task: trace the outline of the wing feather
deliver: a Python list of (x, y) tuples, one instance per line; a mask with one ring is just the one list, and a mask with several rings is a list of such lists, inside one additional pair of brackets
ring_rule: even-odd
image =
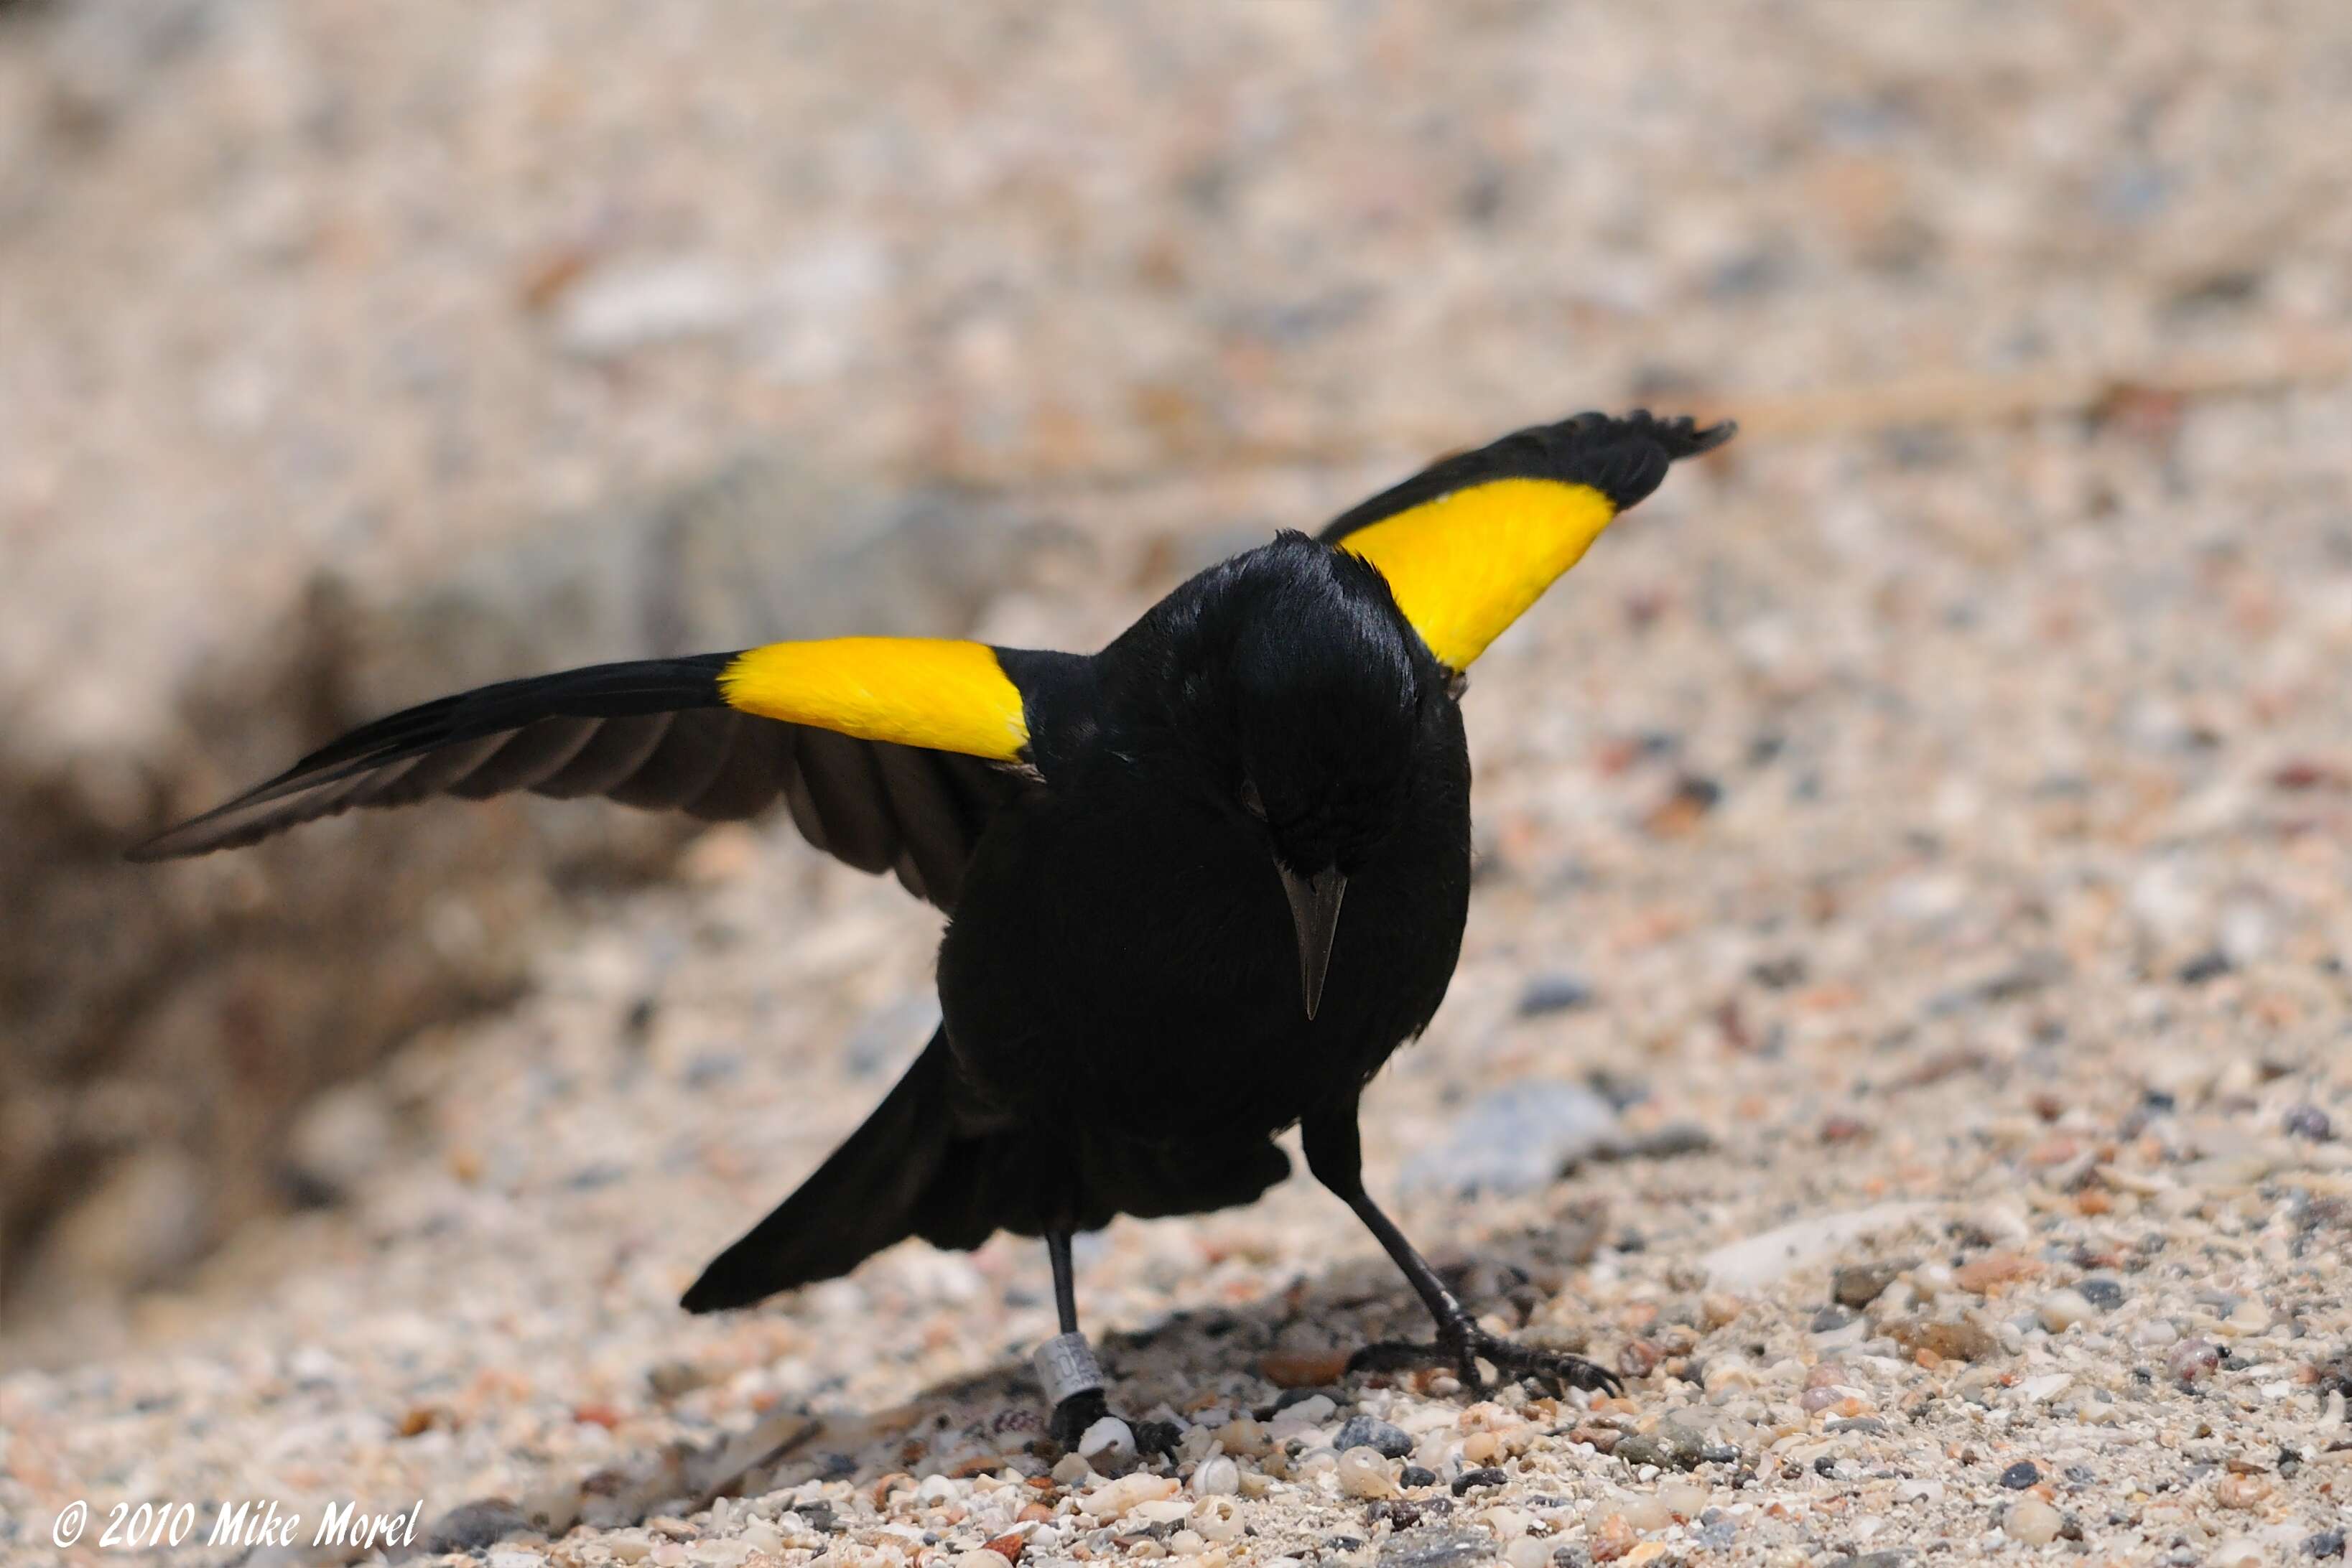
[(892, 866), (898, 847), (870, 745), (827, 730), (805, 727), (795, 742), (800, 773), (806, 783), (825, 832), (829, 852), (856, 868), (877, 873)]
[(597, 726), (593, 719), (559, 717), (538, 720), (512, 733), (495, 753), (459, 781), (448, 787), (447, 792), (462, 798), (481, 800), (519, 789), (530, 789), (561, 770), (583, 747)]
[(764, 811), (781, 794), (784, 771), (790, 765), (790, 726), (744, 716), (737, 725), (726, 763), (701, 793), (684, 804), (684, 810), (699, 820), (717, 821), (747, 820)]
[(604, 794), (627, 780), (646, 761), (661, 742), (669, 724), (668, 715), (656, 713), (592, 721), (594, 732), (568, 763), (535, 787), (536, 792), (557, 800)]
[[(640, 808), (681, 810), (705, 821), (747, 820), (783, 800), (799, 831), (818, 849), (869, 873), (894, 870), (915, 894), (950, 910), (967, 862), (990, 815), (1022, 787), (1020, 771), (1001, 760), (852, 734), (733, 706), (719, 677), (751, 655), (719, 654), (602, 666), (500, 685), (436, 700), (364, 726), (315, 751), (278, 777), (135, 848), (131, 858), (151, 862), (252, 843), (300, 823), (361, 807), (396, 807), (440, 795), (476, 800), (525, 790), (557, 799), (600, 795)], [(984, 700), (984, 712), (942, 715), (942, 733), (955, 740), (1000, 747), (1020, 733), (1017, 687), (1010, 717), (970, 644), (891, 645), (873, 642), (821, 646), (804, 664), (822, 680), (815, 711), (861, 724), (870, 718), (834, 695), (856, 679), (857, 652), (877, 648), (882, 660), (880, 734), (919, 734), (929, 667), (946, 671), (943, 701)], [(788, 699), (796, 645), (760, 650), (753, 692), (763, 705)]]
[(670, 714), (659, 742), (628, 779), (604, 792), (607, 798), (622, 804), (646, 810), (673, 810), (708, 787), (725, 762), (726, 730), (730, 718), (723, 710), (690, 709)]
[(939, 753), (894, 747), (877, 749), (876, 760), (889, 810), (899, 829), (900, 851), (896, 866), (901, 880), (919, 896), (937, 896), (951, 905), (959, 887), (971, 835)]
[(1700, 428), (1688, 416), (1664, 421), (1637, 410), (1621, 418), (1592, 413), (1515, 433), (1484, 447), (1444, 459), (1335, 518), (1318, 537), (1371, 562), (1388, 580), (1401, 609), (1441, 661), (1457, 671), (1465, 668), (1580, 557), (1610, 521), (1657, 488), (1674, 461), (1715, 449), (1736, 434), (1729, 421)]

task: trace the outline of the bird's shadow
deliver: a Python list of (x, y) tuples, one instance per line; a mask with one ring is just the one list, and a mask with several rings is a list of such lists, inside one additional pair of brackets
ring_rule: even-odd
[[(886, 1410), (845, 1411), (827, 1406), (821, 1394), (807, 1409), (779, 1410), (698, 1450), (665, 1450), (626, 1491), (607, 1488), (606, 1507), (587, 1511), (591, 1523), (635, 1523), (685, 1498), (705, 1507), (723, 1497), (762, 1495), (814, 1479), (872, 1485), (893, 1474), (971, 1474), (1054, 1452), (1045, 1445), (1048, 1415), (1039, 1382), (1024, 1358), (1006, 1357), (982, 1370), (940, 1381)], [(1343, 1407), (1377, 1376), (1340, 1371), (1348, 1354), (1376, 1340), (1427, 1340), (1431, 1327), (1425, 1308), (1387, 1259), (1349, 1259), (1243, 1302), (1180, 1308), (1146, 1328), (1101, 1333), (1095, 1341), (1113, 1410), (1132, 1419), (1166, 1412), (1186, 1415), (1208, 1406), (1264, 1415), (1298, 1389), (1322, 1387)], [(1582, 1197), (1563, 1204), (1544, 1222), (1482, 1235), (1441, 1260), (1440, 1271), (1473, 1312), (1521, 1324), (1569, 1288), (1572, 1272), (1594, 1256), (1605, 1233), (1605, 1205)], [(1580, 1350), (1582, 1334), (1573, 1329), (1549, 1337), (1553, 1348)]]

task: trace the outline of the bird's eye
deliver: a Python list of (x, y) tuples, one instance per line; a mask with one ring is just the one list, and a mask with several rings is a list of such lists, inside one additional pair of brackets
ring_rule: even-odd
[(1262, 822), (1266, 820), (1266, 811), (1262, 797), (1255, 781), (1245, 776), (1242, 780), (1239, 790), (1240, 804), (1246, 812)]

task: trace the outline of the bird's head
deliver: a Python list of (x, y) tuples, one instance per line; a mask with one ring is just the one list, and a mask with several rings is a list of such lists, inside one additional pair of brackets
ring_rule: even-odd
[(1288, 900), (1297, 936), (1304, 1004), (1310, 1019), (1318, 1009), (1348, 880), (1402, 822), (1428, 702), (1446, 700), (1444, 674), (1398, 612), (1385, 580), (1359, 559), (1296, 534), (1244, 556), (1233, 597), (1225, 676), (1232, 805), (1265, 842)]

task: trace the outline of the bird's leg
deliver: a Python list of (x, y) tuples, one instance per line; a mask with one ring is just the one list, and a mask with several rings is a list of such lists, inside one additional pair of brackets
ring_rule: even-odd
[[(1033, 1353), (1033, 1364), (1053, 1409), (1048, 1436), (1064, 1448), (1075, 1452), (1088, 1428), (1109, 1415), (1102, 1374), (1077, 1323), (1070, 1232), (1048, 1230), (1046, 1238), (1053, 1271), (1060, 1333)], [(1138, 1454), (1172, 1454), (1182, 1432), (1172, 1421), (1129, 1420), (1128, 1425)]]
[(1308, 1166), (1323, 1184), (1349, 1205), (1402, 1272), (1430, 1311), (1435, 1324), (1434, 1343), (1385, 1342), (1365, 1345), (1349, 1359), (1349, 1371), (1394, 1371), (1433, 1364), (1455, 1369), (1466, 1388), (1482, 1389), (1486, 1382), (1477, 1364), (1484, 1359), (1507, 1378), (1532, 1377), (1559, 1392), (1569, 1386), (1618, 1393), (1622, 1385), (1612, 1373), (1585, 1358), (1523, 1345), (1484, 1331), (1390, 1218), (1371, 1200), (1361, 1181), (1360, 1136), (1353, 1096), (1343, 1105), (1306, 1120), (1301, 1130)]
[(1070, 1232), (1050, 1230), (1045, 1237), (1052, 1268), (1060, 1334), (1036, 1350), (1032, 1360), (1053, 1408), (1049, 1436), (1066, 1449), (1075, 1450), (1087, 1429), (1108, 1414), (1102, 1375), (1077, 1322)]

